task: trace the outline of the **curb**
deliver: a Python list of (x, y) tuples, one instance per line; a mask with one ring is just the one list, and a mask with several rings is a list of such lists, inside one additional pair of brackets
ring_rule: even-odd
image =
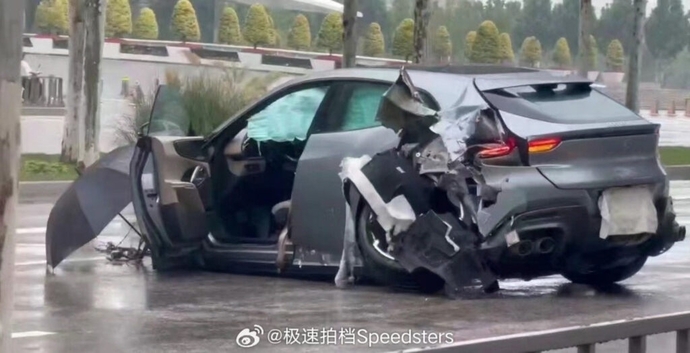
[(50, 181), (42, 182), (19, 182), (19, 202), (24, 204), (29, 203), (54, 203), (71, 184), (73, 181)]
[(670, 180), (674, 181), (685, 180), (690, 180), (690, 165), (679, 165), (677, 166), (669, 166), (665, 167), (666, 172)]
[[(54, 203), (70, 185), (73, 181), (50, 181), (42, 182), (19, 182), (19, 197), (20, 203)], [(690, 180), (690, 165), (681, 165), (679, 166), (669, 166), (665, 167), (666, 172), (670, 180), (674, 181), (685, 180)]]

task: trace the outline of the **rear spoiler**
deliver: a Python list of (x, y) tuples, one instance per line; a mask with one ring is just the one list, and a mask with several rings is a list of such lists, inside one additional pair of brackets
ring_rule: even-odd
[(542, 77), (525, 77), (503, 78), (475, 78), (475, 84), (478, 90), (483, 92), (516, 87), (540, 85), (565, 84), (577, 84), (590, 85), (594, 83), (593, 81), (577, 76), (560, 77), (549, 75), (545, 75)]

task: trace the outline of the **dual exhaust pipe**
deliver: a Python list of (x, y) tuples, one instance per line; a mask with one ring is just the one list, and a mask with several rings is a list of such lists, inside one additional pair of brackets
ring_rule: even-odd
[(524, 257), (534, 254), (548, 254), (553, 252), (555, 248), (556, 244), (555, 240), (550, 237), (545, 237), (539, 239), (535, 241), (529, 240), (523, 240), (513, 245), (513, 248), (517, 255)]

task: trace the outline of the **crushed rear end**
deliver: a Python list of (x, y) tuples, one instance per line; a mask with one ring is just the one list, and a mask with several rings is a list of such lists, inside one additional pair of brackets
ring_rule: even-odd
[[(343, 160), (342, 174), (351, 219), (364, 201), (371, 207), (385, 233), (389, 253), (409, 272), (424, 268), (444, 279), (448, 288), (455, 289), (478, 284), (487, 292), (498, 289), (498, 278), (532, 278), (551, 274), (595, 271), (628, 264), (636, 259), (659, 255), (684, 238), (686, 230), (676, 222), (666, 174), (658, 159), (658, 125), (649, 123), (590, 87), (591, 81), (551, 77), (476, 79), (462, 90), (455, 106), (435, 112), (424, 105), (404, 68), (400, 77), (384, 96), (378, 116), (382, 123), (400, 134), (401, 142), (396, 149), (375, 155)], [(588, 116), (558, 109), (575, 109), (583, 103), (596, 103), (601, 114), (592, 113)], [(354, 238), (346, 233), (346, 244)], [(595, 102), (577, 100), (594, 98)]]

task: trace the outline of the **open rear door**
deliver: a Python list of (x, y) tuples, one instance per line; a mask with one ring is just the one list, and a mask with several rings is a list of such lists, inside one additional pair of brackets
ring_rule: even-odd
[(159, 269), (191, 265), (209, 231), (206, 220), (207, 196), (210, 184), (207, 159), (202, 152), (203, 137), (186, 137), (189, 127), (189, 120), (184, 112), (179, 93), (174, 87), (160, 86), (156, 96), (146, 134), (138, 140), (130, 167), (130, 174), (132, 178), (132, 194), (134, 208), (146, 241), (151, 249), (154, 268)]

